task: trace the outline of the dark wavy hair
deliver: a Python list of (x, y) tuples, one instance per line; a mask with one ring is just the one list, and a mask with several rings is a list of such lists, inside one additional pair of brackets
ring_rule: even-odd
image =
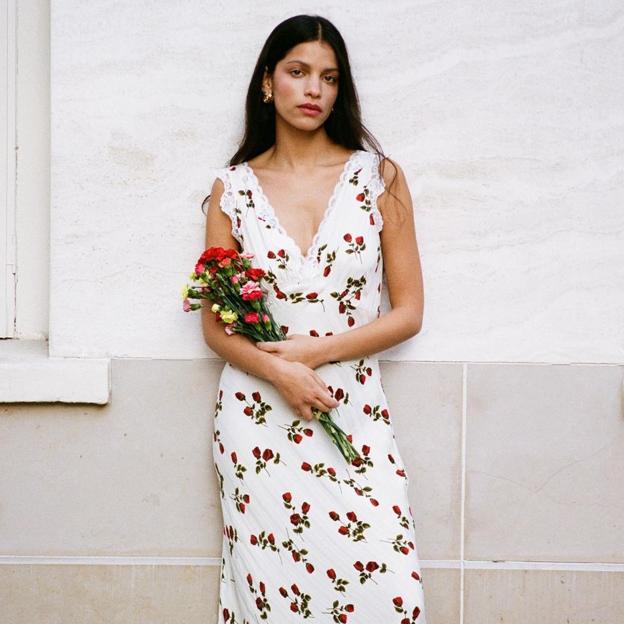
[[(275, 107), (273, 102), (263, 103), (262, 81), (265, 68), (271, 76), (277, 64), (295, 46), (304, 42), (321, 41), (330, 45), (334, 51), (339, 69), (338, 94), (332, 111), (324, 124), (326, 133), (333, 142), (351, 150), (364, 149), (364, 142), (380, 157), (380, 177), (383, 159), (392, 162), (384, 153), (379, 143), (362, 122), (359, 99), (353, 78), (345, 42), (337, 28), (326, 18), (316, 15), (301, 14), (288, 18), (276, 26), (268, 37), (258, 57), (249, 85), (246, 98), (244, 135), (235, 154), (228, 161), (227, 166), (239, 164), (264, 152), (275, 144)], [(209, 194), (202, 203), (202, 211), (211, 195)], [(390, 186), (396, 178), (396, 170)]]

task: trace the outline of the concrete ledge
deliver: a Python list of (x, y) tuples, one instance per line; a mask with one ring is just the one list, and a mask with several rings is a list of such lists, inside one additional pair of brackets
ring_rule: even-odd
[(96, 404), (107, 404), (110, 399), (111, 382), (110, 359), (49, 357), (47, 340), (0, 340), (0, 403), (33, 402), (89, 403)]

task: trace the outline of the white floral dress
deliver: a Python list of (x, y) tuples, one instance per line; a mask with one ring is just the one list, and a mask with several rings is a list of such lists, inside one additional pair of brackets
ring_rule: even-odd
[[(408, 476), (397, 444), (376, 356), (367, 357), (326, 363), (316, 369), (339, 404), (330, 414), (351, 438), (362, 459), (349, 465), (318, 421), (300, 419), (271, 383), (226, 363), (222, 371), (214, 414), (213, 459), (219, 486), (224, 525), (218, 622), (228, 624), (289, 623), (425, 624), (423, 582), (415, 539), (415, 526), (408, 498)], [(385, 187), (377, 169), (378, 157), (372, 152), (357, 149), (346, 162), (309, 251), (305, 256), (280, 223), (248, 162), (216, 170), (225, 187), (220, 207), (232, 220), (232, 232), (244, 251), (256, 254), (250, 261), (267, 272), (267, 304), (285, 332), (325, 337), (362, 326), (379, 317), (383, 264), (380, 237), (383, 221), (376, 202)]]

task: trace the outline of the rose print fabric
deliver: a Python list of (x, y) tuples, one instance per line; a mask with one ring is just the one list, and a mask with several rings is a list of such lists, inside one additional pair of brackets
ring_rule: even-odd
[[(226, 624), (290, 623), (425, 624), (423, 582), (415, 539), (415, 526), (408, 498), (408, 476), (396, 443), (389, 406), (383, 389), (377, 357), (327, 363), (316, 369), (340, 404), (331, 415), (349, 435), (363, 458), (348, 464), (317, 421), (300, 419), (271, 383), (226, 363), (222, 371), (214, 414), (213, 457), (218, 483), (224, 524), (218, 622)], [(375, 202), (384, 189), (376, 154), (357, 149), (345, 164), (313, 242), (306, 255), (280, 224), (251, 167), (245, 163), (217, 170), (225, 188), (220, 207), (232, 220), (232, 232), (244, 251), (256, 254), (251, 263), (267, 271), (269, 291), (267, 302), (276, 320), (287, 333), (322, 336), (344, 332), (375, 320), (380, 314), (383, 262), (379, 234), (384, 222)]]

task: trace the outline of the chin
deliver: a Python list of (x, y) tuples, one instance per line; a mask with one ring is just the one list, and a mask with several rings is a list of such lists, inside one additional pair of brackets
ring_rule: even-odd
[(285, 121), (294, 128), (303, 131), (313, 131), (323, 126), (325, 120), (320, 121), (318, 120), (310, 120), (310, 123), (301, 123), (301, 120), (292, 121), (285, 118)]

